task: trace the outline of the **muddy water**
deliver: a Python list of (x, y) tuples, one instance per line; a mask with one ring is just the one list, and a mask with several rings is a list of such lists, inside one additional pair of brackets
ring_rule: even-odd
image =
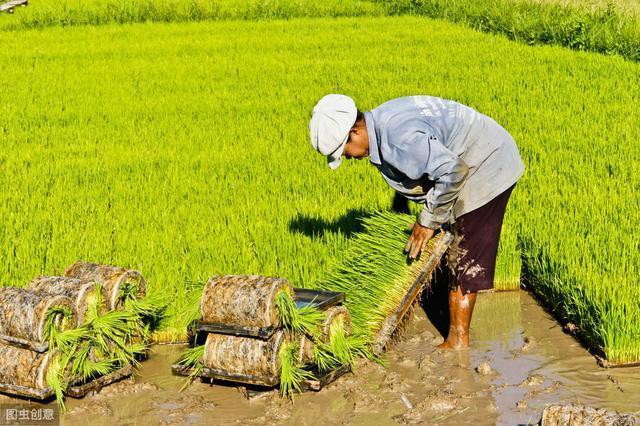
[(487, 293), (479, 296), (472, 327), (473, 348), (463, 352), (441, 352), (434, 348), (442, 339), (421, 310), (410, 323), (404, 337), (387, 355), (387, 368), (363, 361), (354, 374), (347, 375), (321, 392), (296, 396), (294, 404), (284, 402), (272, 392), (247, 400), (233, 387), (195, 383), (182, 393), (177, 393), (185, 379), (171, 376), (169, 366), (185, 347), (181, 346), (155, 346), (135, 379), (119, 383), (83, 400), (69, 400), (63, 423), (68, 425), (161, 424), (350, 424), (357, 425), (412, 424), (518, 424), (538, 421), (546, 403), (577, 403), (628, 412), (640, 412), (640, 368), (604, 369), (598, 367), (593, 357), (551, 319), (527, 293)]

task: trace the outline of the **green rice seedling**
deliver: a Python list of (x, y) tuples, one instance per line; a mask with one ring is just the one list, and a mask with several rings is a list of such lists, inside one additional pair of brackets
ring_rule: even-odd
[(281, 348), (279, 354), (281, 366), (280, 379), (280, 392), (282, 396), (293, 400), (294, 394), (296, 392), (301, 393), (301, 388), (300, 383), (304, 380), (313, 378), (312, 374), (304, 369), (298, 362), (298, 351), (299, 349), (297, 343), (292, 341), (284, 343)]
[(47, 384), (54, 392), (58, 405), (62, 411), (66, 410), (64, 402), (64, 393), (66, 390), (68, 383), (66, 379), (66, 372), (68, 364), (59, 353), (53, 357), (47, 370), (45, 379)]
[(314, 361), (320, 371), (327, 370), (336, 367), (340, 365), (340, 361), (333, 353), (329, 345), (321, 341), (317, 341), (314, 343), (313, 350)]
[(317, 284), (320, 288), (345, 292), (346, 296), (345, 304), (349, 309), (352, 319), (354, 331), (358, 335), (367, 337), (371, 344), (374, 334), (382, 328), (382, 323), (399, 305), (423, 266), (426, 255), (414, 262), (409, 263), (403, 249), (408, 234), (407, 227), (414, 219), (410, 216), (384, 212), (379, 212), (364, 220), (364, 232), (354, 237), (352, 244), (343, 261), (329, 277)]
[(192, 373), (188, 377), (184, 385), (181, 387), (180, 392), (187, 388), (195, 379), (201, 375), (204, 367), (202, 360), (203, 360), (205, 349), (205, 345), (198, 345), (185, 351), (177, 362), (179, 364), (193, 369)]
[[(64, 306), (59, 306), (53, 308), (48, 311), (44, 321), (44, 328), (45, 334), (49, 343), (52, 348), (56, 348), (63, 345), (68, 344), (73, 337), (73, 328), (69, 329), (66, 324), (75, 317), (71, 308)], [(67, 328), (68, 330), (60, 332), (59, 329), (64, 329)], [(58, 321), (62, 321), (62, 324), (57, 324)]]
[(326, 317), (325, 313), (310, 304), (298, 308), (291, 294), (287, 291), (280, 291), (276, 296), (275, 300), (280, 319), (284, 326), (291, 331), (297, 334), (310, 336), (319, 336), (321, 327)]
[(329, 349), (332, 354), (340, 363), (352, 365), (353, 363), (353, 353), (348, 343), (346, 331), (344, 325), (343, 318), (338, 318), (337, 320), (333, 321), (330, 327), (328, 346)]

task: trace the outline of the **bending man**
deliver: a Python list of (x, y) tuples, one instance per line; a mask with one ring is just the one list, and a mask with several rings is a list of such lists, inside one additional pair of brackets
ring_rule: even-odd
[(469, 327), (477, 292), (493, 288), (497, 250), (503, 217), (512, 189), (525, 170), (513, 137), (495, 121), (471, 108), (452, 101), (429, 96), (415, 96), (393, 99), (368, 112), (360, 112), (351, 98), (343, 95), (331, 94), (322, 98), (314, 108), (310, 124), (311, 143), (316, 150), (327, 157), (329, 166), (334, 169), (340, 165), (343, 156), (349, 159), (367, 157), (397, 194), (425, 205), (414, 225), (405, 249), (411, 259), (417, 258), (438, 228), (450, 223), (454, 234), (454, 241), (448, 252), (447, 261), (450, 271), (449, 296), (450, 325), (448, 335), (440, 347), (459, 349), (469, 346)]

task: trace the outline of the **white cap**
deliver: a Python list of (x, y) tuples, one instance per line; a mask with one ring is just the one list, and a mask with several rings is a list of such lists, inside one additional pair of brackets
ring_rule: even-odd
[(347, 96), (338, 94), (330, 94), (323, 97), (314, 107), (312, 117), (309, 125), (311, 142), (312, 146), (319, 152), (327, 157), (328, 162), (330, 169), (336, 169), (340, 164), (345, 145), (348, 139), (350, 130), (355, 123), (357, 115), (357, 108), (353, 99)]

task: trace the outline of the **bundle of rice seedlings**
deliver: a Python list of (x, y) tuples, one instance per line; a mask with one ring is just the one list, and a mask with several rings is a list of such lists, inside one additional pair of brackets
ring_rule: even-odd
[(382, 328), (385, 321), (398, 307), (425, 265), (428, 255), (433, 249), (435, 241), (430, 241), (427, 248), (417, 261), (409, 262), (403, 249), (410, 232), (408, 227), (416, 220), (413, 216), (388, 212), (379, 212), (363, 221), (364, 232), (358, 234), (353, 238), (342, 262), (329, 277), (314, 286), (326, 290), (344, 292), (346, 296), (345, 306), (347, 306), (351, 315), (354, 334), (357, 338), (354, 342), (364, 339), (373, 345), (376, 334), (383, 332)]
[(297, 342), (293, 341), (288, 341), (283, 344), (278, 355), (280, 363), (280, 392), (282, 396), (293, 400), (294, 393), (302, 391), (300, 385), (302, 381), (314, 378), (310, 372), (305, 370), (299, 360), (298, 354), (299, 350)]
[(0, 383), (13, 386), (41, 390), (45, 389), (48, 385), (46, 379), (47, 373), (51, 368), (52, 358), (56, 351), (48, 351), (43, 353), (39, 353), (31, 350), (5, 344), (0, 344), (0, 364), (3, 366), (0, 369)]
[[(184, 315), (188, 324), (200, 317), (203, 321), (252, 327), (279, 327), (285, 330), (288, 337), (277, 346), (273, 346), (273, 338), (267, 341), (246, 337), (209, 334), (206, 344), (187, 350), (179, 360), (179, 364), (193, 369), (185, 386), (201, 373), (204, 367), (236, 374), (270, 376), (279, 375), (282, 396), (291, 397), (293, 392), (301, 390), (300, 382), (313, 375), (303, 367), (317, 362), (322, 369), (336, 367), (346, 362), (350, 364), (357, 355), (369, 354), (359, 345), (343, 343), (349, 339), (350, 330), (348, 310), (342, 307), (336, 307), (324, 312), (310, 304), (298, 307), (294, 299), (293, 289), (285, 279), (257, 276), (229, 275), (210, 279), (201, 291), (192, 291), (193, 306), (197, 295), (202, 294), (198, 310), (186, 309)], [(341, 326), (329, 327), (339, 317), (348, 319), (340, 321)], [(264, 362), (265, 359), (273, 359), (271, 364)], [(330, 339), (331, 333), (340, 335)], [(254, 369), (253, 365), (260, 365), (260, 369)], [(332, 350), (339, 350), (337, 357)], [(274, 363), (274, 354), (278, 355)], [(282, 331), (275, 335), (281, 336)]]
[(110, 309), (118, 309), (122, 308), (127, 300), (134, 299), (142, 299), (145, 297), (147, 284), (143, 276), (138, 271), (110, 265), (106, 265), (79, 261), (67, 268), (64, 273), (65, 277), (75, 278), (85, 282), (96, 282), (103, 285), (108, 294), (108, 303)]
[(208, 368), (219, 371), (223, 371), (232, 375), (265, 378), (276, 376), (280, 373), (281, 367), (279, 354), (282, 346), (289, 341), (288, 333), (280, 330), (267, 340), (249, 337), (238, 336), (209, 333), (205, 345), (205, 351), (203, 357), (203, 365)]
[(318, 336), (322, 325), (326, 319), (326, 313), (318, 309), (314, 306), (310, 304), (301, 307), (297, 307), (292, 293), (286, 290), (281, 290), (276, 294), (275, 303), (277, 311), (281, 324), (291, 332), (309, 336)]
[(97, 288), (95, 294), (96, 296), (87, 307), (84, 323), (78, 328), (59, 333), (52, 327), (49, 332), (51, 347), (56, 350), (46, 374), (47, 383), (55, 391), (58, 402), (64, 409), (63, 396), (68, 386), (77, 383), (83, 383), (111, 373), (127, 365), (137, 366), (139, 357), (147, 351), (148, 331), (142, 320), (141, 313), (132, 308), (105, 312), (103, 308), (104, 302), (99, 284), (94, 284)]

